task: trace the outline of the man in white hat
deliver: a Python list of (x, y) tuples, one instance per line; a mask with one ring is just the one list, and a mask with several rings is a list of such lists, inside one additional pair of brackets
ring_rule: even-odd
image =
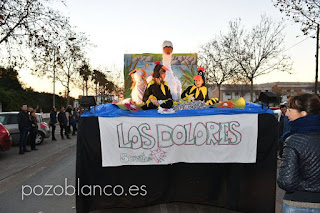
[(180, 100), (181, 92), (181, 83), (179, 79), (175, 76), (174, 75), (171, 67), (171, 63), (173, 47), (172, 43), (173, 42), (165, 40), (162, 45), (163, 49), (163, 56), (162, 54), (163, 60), (163, 65), (168, 68), (168, 71), (166, 72), (166, 76), (164, 80), (168, 83), (171, 94), (174, 101), (178, 101)]

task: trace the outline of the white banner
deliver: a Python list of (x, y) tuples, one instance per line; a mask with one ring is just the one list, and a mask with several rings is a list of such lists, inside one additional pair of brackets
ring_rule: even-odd
[(102, 153), (102, 167), (128, 165), (154, 165), (178, 163), (178, 162), (197, 163), (256, 163), (256, 157), (258, 126), (258, 114), (239, 114), (237, 115), (219, 115), (205, 116), (183, 117), (112, 117), (99, 117), (99, 121)]

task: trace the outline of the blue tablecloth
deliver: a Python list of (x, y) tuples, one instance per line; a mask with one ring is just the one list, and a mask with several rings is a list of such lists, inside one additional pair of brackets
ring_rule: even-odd
[(265, 114), (263, 113), (273, 114), (273, 111), (264, 106), (258, 104), (250, 103), (246, 103), (245, 109), (240, 109), (218, 108), (212, 108), (196, 110), (180, 110), (175, 113), (171, 114), (160, 114), (155, 110), (140, 110), (136, 112), (131, 112), (127, 110), (122, 110), (117, 106), (113, 104), (107, 103), (109, 104), (100, 105), (93, 107), (91, 107), (90, 111), (86, 111), (80, 116), (83, 117), (118, 117), (122, 116), (133, 117), (184, 117), (195, 116), (218, 115), (244, 114), (252, 113), (259, 114)]

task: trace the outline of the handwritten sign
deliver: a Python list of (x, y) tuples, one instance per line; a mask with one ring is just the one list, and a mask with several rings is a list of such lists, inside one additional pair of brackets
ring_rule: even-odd
[(111, 118), (99, 117), (99, 121), (102, 153), (102, 166), (106, 167), (111, 166), (131, 165), (170, 164), (179, 162), (194, 163), (256, 163), (256, 154), (258, 123), (258, 114), (240, 114), (238, 115), (218, 115), (206, 116), (153, 118), (147, 117), (115, 117)]

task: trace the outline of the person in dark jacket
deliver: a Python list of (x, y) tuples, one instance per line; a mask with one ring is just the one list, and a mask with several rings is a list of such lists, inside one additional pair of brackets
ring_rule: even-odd
[(67, 123), (68, 121), (65, 113), (65, 109), (66, 108), (62, 107), (61, 106), (60, 111), (58, 115), (58, 119), (60, 126), (60, 134), (62, 139), (64, 139), (63, 132), (63, 130), (65, 130), (65, 134), (67, 138), (68, 139), (72, 139), (69, 137)]
[(281, 136), (288, 131), (289, 131), (288, 125), (289, 119), (287, 115), (286, 117), (287, 107), (285, 104), (281, 104), (280, 106), (281, 114), (279, 118), (279, 154), (278, 159), (281, 159), (283, 154), (283, 149), (284, 141), (281, 140)]
[(55, 132), (57, 121), (57, 112), (56, 108), (52, 108), (51, 112), (50, 113), (50, 120), (49, 124), (52, 128), (52, 141), (57, 141), (55, 137)]
[(289, 121), (290, 130), (282, 136), (285, 140), (282, 163), (280, 167), (279, 175), (277, 180), (279, 187), (285, 190), (286, 192), (283, 199), (283, 212), (320, 212), (320, 98), (311, 94), (304, 94), (293, 97), (289, 100), (287, 114)]
[(27, 105), (23, 104), (17, 118), (18, 120), (18, 125), (20, 133), (19, 150), (19, 154), (24, 154), (24, 152), (30, 152), (30, 150), (27, 150), (26, 145), (27, 136), (30, 129), (30, 119), (27, 110)]
[(72, 110), (72, 106), (70, 105), (68, 105), (65, 111), (66, 116), (67, 120), (67, 130), (68, 134), (71, 133), (71, 127), (70, 129), (71, 123)]
[(156, 65), (154, 69), (153, 76), (153, 80), (150, 81), (144, 94), (143, 98), (143, 102), (147, 103), (141, 108), (144, 109), (157, 109), (159, 106), (163, 108), (170, 108), (173, 106), (173, 102), (171, 93), (168, 85), (164, 80), (166, 73), (167, 68), (164, 66), (159, 63), (161, 62), (156, 61), (155, 63)]
[(36, 114), (36, 111), (35, 110), (31, 110), (30, 113), (30, 119), (31, 123), (30, 132), (30, 142), (31, 150), (35, 150), (34, 151), (38, 150), (35, 146), (36, 134), (37, 136), (38, 128), (38, 122)]

